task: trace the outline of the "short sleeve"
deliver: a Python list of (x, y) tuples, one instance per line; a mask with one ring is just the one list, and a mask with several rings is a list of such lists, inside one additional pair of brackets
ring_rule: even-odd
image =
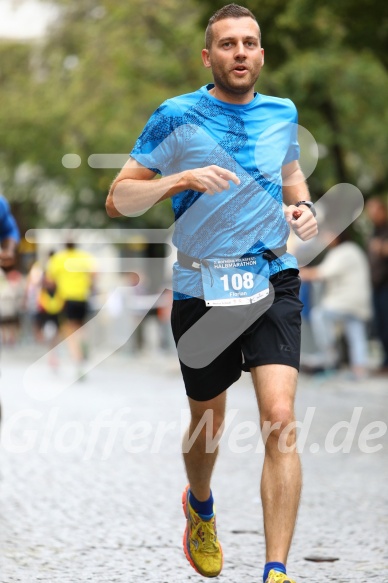
[(130, 156), (144, 166), (157, 173), (164, 175), (172, 173), (171, 169), (176, 165), (176, 161), (179, 157), (179, 147), (175, 130), (183, 123), (180, 109), (176, 106), (172, 100), (167, 100), (153, 113), (136, 142)]
[(286, 100), (289, 102), (291, 111), (291, 117), (289, 125), (289, 146), (285, 157), (283, 161), (283, 165), (287, 164), (300, 158), (300, 149), (298, 141), (298, 114), (295, 104), (290, 100)]

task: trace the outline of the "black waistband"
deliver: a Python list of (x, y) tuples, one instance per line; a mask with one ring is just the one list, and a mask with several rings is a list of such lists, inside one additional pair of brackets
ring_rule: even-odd
[[(185, 254), (178, 250), (177, 255), (177, 260), (181, 266), (187, 269), (195, 270), (200, 271), (202, 263), (206, 266), (206, 258), (202, 259), (197, 258), (189, 256)], [(279, 257), (284, 254), (287, 250), (287, 246), (285, 245), (283, 246), (272, 250), (268, 249), (264, 250), (262, 254), (264, 258), (271, 262)], [(236, 259), (240, 259), (242, 257), (236, 257)], [(250, 255), (244, 255), (244, 258)]]

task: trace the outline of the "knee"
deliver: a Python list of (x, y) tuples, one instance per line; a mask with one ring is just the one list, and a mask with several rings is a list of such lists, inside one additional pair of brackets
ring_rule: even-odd
[(205, 409), (203, 412), (192, 414), (190, 426), (191, 428), (191, 433), (196, 432), (199, 437), (214, 439), (216, 436), (221, 437), (224, 427), (224, 413), (216, 411), (212, 409)]
[(261, 416), (262, 434), (265, 445), (270, 447), (277, 443), (282, 436), (287, 442), (287, 443), (295, 441), (296, 433), (294, 411), (292, 406), (285, 403), (279, 403), (264, 411)]

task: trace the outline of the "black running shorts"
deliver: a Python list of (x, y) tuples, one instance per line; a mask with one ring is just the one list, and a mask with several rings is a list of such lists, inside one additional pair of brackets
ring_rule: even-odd
[[(182, 300), (174, 300), (171, 315), (172, 329), (178, 353), (187, 395), (196, 401), (206, 401), (219, 395), (240, 378), (242, 370), (247, 372), (253, 367), (268, 364), (279, 364), (291, 366), (299, 370), (301, 326), (301, 312), (303, 305), (299, 298), (300, 278), (296, 269), (286, 269), (269, 278), (272, 285), (268, 298), (248, 306), (218, 307), (206, 307), (204, 300), (197, 298)], [(199, 321), (210, 310), (216, 310), (205, 320)], [(212, 361), (203, 363), (205, 359), (213, 358), (213, 354), (217, 354)], [(185, 337), (185, 332), (194, 327)]]
[(67, 300), (64, 306), (63, 313), (66, 319), (71, 321), (75, 321), (80, 323), (84, 323), (87, 315), (88, 307), (88, 302), (84, 301)]

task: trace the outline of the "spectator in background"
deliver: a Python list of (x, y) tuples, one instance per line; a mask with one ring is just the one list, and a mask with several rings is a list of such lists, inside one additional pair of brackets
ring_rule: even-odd
[(21, 272), (15, 269), (7, 269), (6, 272), (0, 269), (0, 316), (1, 338), (1, 344), (12, 346), (16, 345), (19, 340), (21, 327), (21, 317), (23, 309), (23, 302), (25, 281)]
[(16, 252), (20, 237), (19, 230), (10, 209), (8, 202), (4, 196), (0, 195), (0, 242), (1, 246), (0, 253), (0, 268), (8, 268), (14, 265), (16, 258)]
[(26, 279), (24, 303), (24, 309), (28, 318), (28, 332), (32, 331), (34, 341), (39, 342), (43, 342), (42, 326), (40, 325), (39, 306), (39, 295), (41, 290), (44, 273), (44, 268), (40, 261), (36, 260), (32, 264), (28, 272)]
[[(318, 303), (312, 307), (310, 315), (311, 325), (314, 339), (320, 354), (312, 356), (311, 363), (316, 368), (333, 369), (339, 365), (339, 354), (337, 338), (337, 328), (342, 328), (348, 347), (352, 377), (357, 380), (364, 378), (367, 374), (368, 356), (367, 333), (367, 323), (371, 316), (372, 309), (371, 304), (370, 272), (366, 255), (358, 245), (349, 239), (349, 234), (345, 231), (333, 239), (329, 244), (329, 249), (324, 259), (318, 266), (301, 268), (300, 275), (303, 281), (323, 281), (322, 297)], [(332, 239), (335, 234), (327, 233), (328, 242)]]
[[(11, 213), (8, 201), (0, 194), (0, 246), (1, 244), (0, 253), (0, 268), (9, 268), (14, 265), (16, 258), (16, 252), (20, 237), (19, 230), (17, 226), (16, 221)], [(1, 406), (0, 408), (0, 418), (1, 416)]]
[[(39, 292), (37, 296), (37, 303), (35, 316), (37, 329), (40, 331), (40, 337), (42, 341), (47, 341), (49, 345), (50, 350), (48, 355), (49, 359), (49, 365), (52, 369), (56, 369), (59, 365), (59, 361), (56, 353), (55, 348), (59, 341), (60, 337), (60, 321), (64, 305), (64, 301), (58, 291), (56, 284), (48, 278), (44, 270), (41, 277)], [(54, 255), (54, 251), (50, 251), (48, 261)]]
[(50, 251), (45, 261), (37, 259), (31, 266), (26, 278), (24, 304), (24, 308), (28, 315), (30, 322), (33, 326), (33, 337), (34, 341), (41, 343), (45, 341), (44, 328), (46, 323), (45, 312), (46, 297), (43, 290), (47, 287), (47, 284), (53, 288), (53, 284), (47, 281), (45, 270), (48, 261), (55, 251)]
[(386, 204), (379, 197), (373, 197), (367, 201), (365, 208), (366, 212), (374, 227), (368, 246), (368, 253), (371, 271), (371, 277), (373, 292), (373, 301), (376, 331), (382, 346), (383, 356), (380, 372), (384, 374), (388, 374), (388, 212)]
[(19, 230), (17, 226), (16, 221), (11, 212), (9, 204), (5, 197), (0, 194), (0, 267), (1, 271), (0, 284), (0, 313), (1, 335), (5, 343), (12, 344), (16, 342), (17, 334), (19, 329), (20, 305), (21, 274), (15, 270), (11, 271), (16, 259), (16, 252), (20, 237)]
[(47, 282), (51, 282), (55, 287), (57, 294), (64, 302), (61, 330), (67, 340), (71, 357), (76, 366), (77, 378), (83, 377), (83, 364), (87, 356), (86, 339), (82, 328), (86, 321), (88, 310), (88, 301), (92, 292), (96, 269), (94, 257), (85, 251), (77, 249), (73, 242), (68, 242), (65, 249), (53, 254), (49, 260), (46, 269)]

